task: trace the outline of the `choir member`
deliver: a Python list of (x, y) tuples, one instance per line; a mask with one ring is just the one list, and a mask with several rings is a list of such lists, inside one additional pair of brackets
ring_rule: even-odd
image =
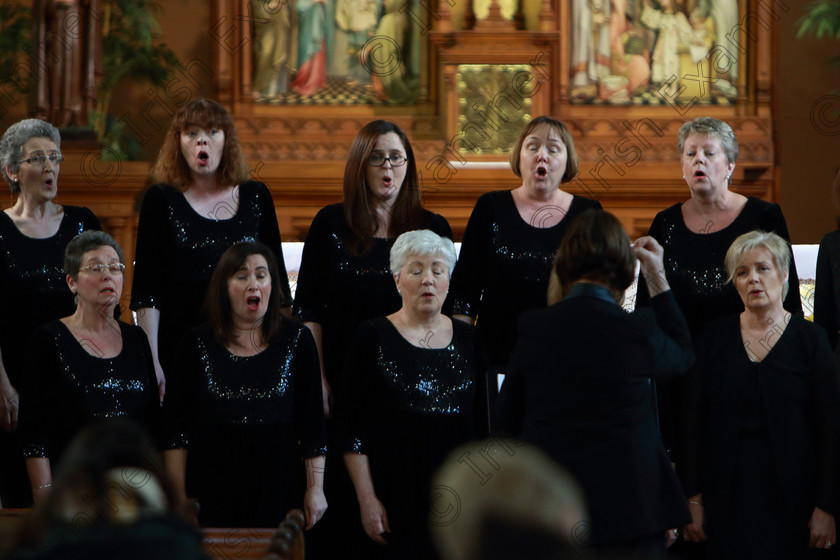
[(708, 325), (697, 344), (697, 364), (691, 376), (684, 437), (687, 449), (685, 460), (679, 464), (693, 520), (682, 532), (688, 541), (704, 541), (708, 535), (708, 557), (717, 560), (749, 558), (805, 558), (809, 547), (827, 549), (836, 542), (834, 517), (837, 497), (836, 476), (840, 435), (840, 382), (835, 359), (824, 331), (784, 307), (784, 301), (790, 289), (790, 244), (773, 232), (754, 231), (737, 237), (725, 255), (725, 269), (744, 305), (743, 312), (718, 319)]
[(251, 180), (231, 116), (222, 106), (212, 100), (200, 99), (186, 104), (176, 112), (151, 173), (156, 184), (148, 188), (140, 211), (131, 306), (137, 313), (137, 322), (147, 334), (152, 349), (161, 398), (165, 391), (165, 372), (174, 365), (179, 340), (185, 331), (201, 322), (200, 312), (212, 272), (223, 252), (235, 242), (253, 240), (262, 242), (273, 250), (280, 266), (279, 307), (290, 307), (291, 299), (274, 205), (271, 194), (264, 183)]
[[(678, 144), (684, 181), (688, 184), (690, 198), (658, 213), (654, 219), (648, 233), (664, 247), (664, 272), (695, 339), (708, 323), (720, 317), (740, 312), (744, 307), (734, 287), (726, 281), (727, 276), (724, 266), (725, 253), (737, 236), (756, 229), (775, 232), (789, 240), (786, 222), (778, 205), (734, 192), (730, 187), (739, 149), (737, 139), (731, 127), (725, 122), (709, 117), (699, 117), (683, 124), (678, 133)], [(682, 378), (657, 385), (661, 429), (666, 446), (674, 461), (680, 461), (682, 444), (677, 435), (680, 431), (678, 411), (682, 410), (685, 397), (684, 382)], [(795, 263), (791, 259), (789, 271), (791, 289), (785, 300), (785, 308), (794, 313), (802, 314)], [(644, 281), (639, 281), (637, 305), (646, 305), (649, 298)]]
[(496, 373), (504, 373), (516, 340), (516, 321), (522, 311), (546, 306), (546, 295), (552, 260), (572, 218), (590, 208), (601, 208), (597, 201), (573, 195), (561, 189), (560, 184), (570, 182), (578, 171), (578, 160), (571, 134), (565, 124), (548, 116), (540, 116), (526, 125), (511, 152), (510, 161), (513, 172), (522, 179), (522, 184), (515, 189), (488, 192), (479, 198), (467, 224), (457, 266), (453, 275), (451, 300), (453, 317), (477, 324), (478, 333), (488, 354), (489, 374), (494, 385)]
[(410, 560), (435, 558), (428, 527), (432, 474), (454, 447), (488, 432), (488, 414), (483, 359), (472, 327), (441, 314), (455, 260), (454, 243), (428, 230), (405, 232), (396, 241), (390, 252), (390, 268), (403, 305), (394, 313), (365, 322), (359, 328), (347, 359), (343, 380), (344, 388), (337, 401), (344, 459), (355, 488), (363, 527), (370, 540), (362, 557)]
[[(58, 177), (63, 157), (60, 151), (60, 134), (53, 125), (37, 119), (25, 119), (9, 127), (0, 140), (0, 166), (3, 178), (17, 197), (13, 206), (0, 213), (0, 289), (6, 296), (0, 302), (0, 316), (5, 318), (0, 324), (0, 427), (10, 432), (17, 428), (19, 403), (18, 391), (26, 376), (26, 368), (23, 361), (26, 345), (35, 327), (74, 313), (73, 297), (66, 283), (63, 269), (64, 249), (71, 239), (85, 230), (100, 229), (99, 221), (88, 208), (61, 205), (53, 201), (57, 196)], [(13, 435), (0, 430), (0, 500), (5, 507), (25, 507), (31, 500), (21, 450)]]
[[(312, 331), (321, 358), (324, 410), (329, 418), (331, 401), (341, 388), (340, 379), (343, 363), (357, 327), (364, 321), (395, 312), (401, 305), (389, 266), (389, 251), (396, 238), (406, 231), (425, 228), (449, 238), (453, 235), (445, 218), (423, 209), (415, 158), (409, 139), (395, 123), (377, 119), (365, 125), (359, 132), (351, 145), (344, 172), (343, 187), (344, 201), (322, 208), (313, 220), (304, 245), (295, 298), (295, 313)], [(347, 552), (347, 548), (354, 546), (353, 536), (361, 532), (354, 504), (353, 490), (339, 453), (328, 457), (326, 488), (328, 499), (335, 505), (307, 541), (307, 554), (316, 559), (328, 559)], [(335, 442), (335, 425), (328, 421), (329, 438)]]
[[(813, 318), (814, 322), (821, 325), (826, 330), (831, 347), (837, 352), (838, 333), (840, 328), (840, 230), (836, 230), (825, 235), (819, 246), (816, 269), (816, 280), (813, 303)], [(840, 201), (840, 172), (834, 180), (834, 193), (836, 200)]]
[(190, 496), (199, 502), (201, 526), (232, 527), (276, 527), (290, 508), (304, 508), (308, 529), (321, 518), (327, 506), (322, 487), (326, 447), (318, 357), (312, 334), (305, 326), (280, 314), (286, 295), (280, 286), (284, 279), (273, 251), (260, 243), (244, 242), (234, 244), (223, 254), (210, 281), (206, 302), (209, 323), (190, 330), (181, 341), (179, 365), (171, 371), (169, 388), (164, 404), (166, 429), (171, 433), (164, 456), (181, 510)]
[(67, 285), (77, 301), (75, 313), (34, 329), (25, 358), (28, 374), (22, 386), (21, 425), (26, 463), (35, 503), (43, 501), (52, 487), (52, 471), (72, 439), (82, 428), (98, 419), (125, 416), (140, 422), (149, 430), (157, 430), (159, 402), (151, 352), (146, 336), (140, 328), (115, 319), (114, 312), (122, 293), (125, 267), (122, 249), (112, 237), (102, 231), (85, 231), (67, 244), (64, 262)]

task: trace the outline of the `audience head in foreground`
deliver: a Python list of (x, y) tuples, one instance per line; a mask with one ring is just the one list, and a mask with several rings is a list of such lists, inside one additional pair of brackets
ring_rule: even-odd
[(475, 560), (487, 558), (494, 553), (488, 543), (517, 542), (524, 544), (520, 553), (536, 554), (531, 558), (579, 558), (587, 542), (589, 527), (584, 496), (578, 484), (568, 472), (535, 447), (515, 440), (492, 438), (469, 443), (454, 450), (437, 472), (432, 482), (431, 513), (430, 520), (433, 537), (443, 560)]

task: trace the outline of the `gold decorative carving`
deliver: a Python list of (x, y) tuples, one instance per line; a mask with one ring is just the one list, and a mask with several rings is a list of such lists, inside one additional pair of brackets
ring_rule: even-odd
[(514, 78), (520, 73), (530, 72), (531, 66), (522, 64), (516, 65), (464, 64), (458, 66), (457, 82), (458, 110), (457, 122), (463, 135), (458, 143), (459, 153), (481, 155), (487, 154), (498, 155), (506, 155), (515, 143), (524, 124), (531, 119), (531, 98), (509, 94)]

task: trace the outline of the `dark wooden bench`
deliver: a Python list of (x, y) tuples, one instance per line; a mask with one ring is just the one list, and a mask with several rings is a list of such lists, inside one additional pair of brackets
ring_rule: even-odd
[[(304, 546), (303, 531), (304, 519), (302, 511), (292, 509), (278, 528), (208, 528), (202, 530), (204, 549), (214, 560), (304, 560)], [(31, 509), (7, 509), (0, 509), (0, 542), (5, 542), (14, 532), (24, 517), (30, 513)]]
[(246, 560), (250, 559), (269, 560), (304, 560), (304, 541), (303, 536), (304, 516), (300, 510), (292, 509), (277, 529), (261, 528), (210, 528), (202, 530), (204, 550), (215, 560)]

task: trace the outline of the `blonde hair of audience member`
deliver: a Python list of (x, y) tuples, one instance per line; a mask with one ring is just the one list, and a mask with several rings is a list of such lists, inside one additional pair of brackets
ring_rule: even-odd
[[(475, 560), (483, 523), (490, 518), (518, 526), (526, 525), (532, 529), (542, 530), (574, 548), (585, 544), (585, 532), (579, 534), (580, 527), (587, 527), (588, 519), (583, 493), (576, 481), (567, 471), (534, 446), (509, 439), (492, 438), (469, 443), (454, 450), (437, 472), (432, 483), (432, 512), (431, 523), (433, 539), (444, 560)], [(448, 502), (449, 508), (442, 506), (443, 502)]]

